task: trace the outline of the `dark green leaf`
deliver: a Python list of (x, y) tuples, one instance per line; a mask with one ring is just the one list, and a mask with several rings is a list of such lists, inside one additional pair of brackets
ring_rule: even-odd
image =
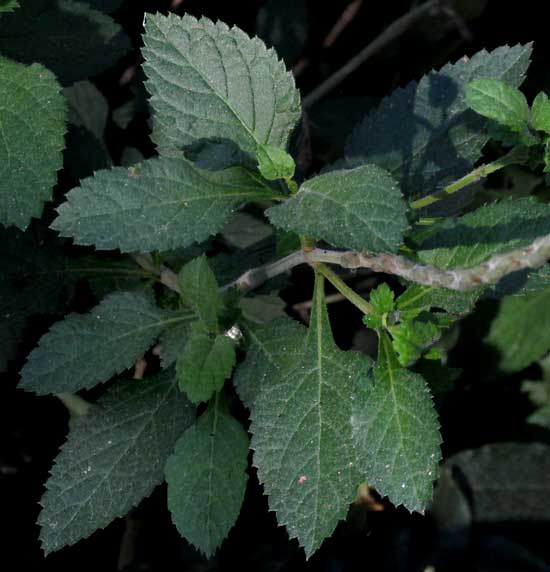
[(395, 182), (387, 172), (373, 165), (368, 165), (352, 169), (325, 173), (307, 181), (301, 185), (298, 193), (283, 203), (269, 209), (267, 214), (272, 223), (285, 230), (308, 235), (314, 238), (324, 240), (337, 247), (360, 250), (395, 252), (403, 240), (403, 234), (408, 225), (406, 215), (407, 207)]
[(212, 556), (225, 538), (238, 517), (244, 497), (247, 479), (246, 470), (249, 441), (246, 433), (240, 424), (223, 409), (216, 405), (211, 407), (198, 420), (196, 424), (187, 430), (176, 444), (175, 452), (168, 461), (166, 467), (166, 478), (168, 485), (168, 506), (172, 515), (172, 519), (181, 535), (208, 557)]
[(57, 172), (62, 166), (62, 150), (64, 146), (66, 107), (57, 82), (53, 74), (38, 64), (27, 66), (0, 57), (0, 128), (2, 135), (2, 144), (0, 148), (0, 223), (26, 229), (32, 217), (40, 217), (45, 201), (50, 200), (53, 187), (57, 179)]
[(124, 34), (121, 27), (108, 16), (92, 9), (86, 4), (69, 0), (22, 0), (21, 9), (0, 19), (0, 35), (2, 39), (2, 54), (24, 63), (39, 62), (54, 72), (62, 85), (68, 85), (103, 71), (112, 65), (132, 48), (129, 38)]
[(145, 26), (144, 70), (149, 79), (145, 85), (152, 96), (151, 103), (154, 114), (153, 140), (162, 153), (180, 154), (181, 150), (201, 140), (231, 141), (251, 157), (255, 157), (257, 145), (267, 144), (285, 148), (290, 135), (300, 117), (300, 99), (292, 78), (272, 50), (268, 50), (258, 38), (250, 38), (238, 28), (230, 28), (222, 22), (215, 23), (205, 18), (198, 20), (189, 15), (179, 17), (173, 14), (167, 15), (147, 15)]
[(66, 202), (58, 208), (59, 215), (51, 226), (63, 236), (72, 236), (79, 245), (95, 245), (98, 250), (119, 248), (123, 252), (136, 251), (169, 250), (202, 241), (219, 230), (231, 212), (248, 200), (273, 198), (274, 192), (265, 187), (246, 171), (238, 167), (218, 172), (201, 171), (183, 158), (164, 157), (148, 160), (141, 164), (127, 168), (119, 167), (99, 173), (81, 182), (81, 186), (68, 193)]
[(54, 324), (48, 333), (42, 337), (37, 348), (32, 351), (21, 373), (22, 377), (21, 388), (40, 394), (72, 392), (104, 382), (135, 363), (168, 325), (188, 318), (165, 312), (151, 305), (145, 297), (130, 293), (115, 293), (106, 298), (87, 315), (70, 314), (64, 320)]
[(46, 485), (47, 489), (41, 501), (43, 508), (38, 521), (42, 528), (40, 537), (44, 551), (48, 553), (87, 537), (95, 531), (108, 525), (113, 519), (123, 516), (162, 482), (164, 465), (178, 437), (192, 423), (194, 411), (187, 400), (177, 391), (173, 372), (167, 372), (155, 377), (141, 381), (135, 380), (120, 382), (95, 404), (87, 414), (76, 421), (66, 442), (57, 457)]
[(535, 130), (542, 131), (545, 133), (550, 134), (550, 101), (548, 97), (544, 92), (540, 92), (533, 101), (531, 112), (531, 125)]

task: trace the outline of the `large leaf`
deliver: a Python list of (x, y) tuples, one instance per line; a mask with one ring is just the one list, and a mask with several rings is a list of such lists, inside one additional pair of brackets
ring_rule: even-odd
[(42, 337), (37, 348), (32, 351), (22, 371), (21, 388), (40, 394), (72, 392), (104, 382), (135, 363), (168, 325), (188, 319), (187, 315), (176, 315), (165, 312), (152, 305), (144, 296), (128, 293), (115, 293), (105, 299), (88, 314), (70, 314), (64, 320), (54, 324), (48, 333)]
[(52, 70), (63, 85), (68, 85), (103, 71), (110, 66), (131, 49), (129, 38), (124, 34), (121, 27), (108, 16), (82, 3), (69, 0), (21, 0), (21, 9), (0, 18), (0, 36), (2, 40), (2, 54), (25, 63), (39, 62)]
[(44, 551), (48, 553), (87, 537), (95, 531), (108, 525), (113, 519), (124, 515), (152, 492), (153, 488), (162, 482), (164, 465), (177, 439), (193, 420), (194, 411), (188, 402), (177, 390), (173, 371), (141, 381), (132, 380), (120, 382), (94, 405), (89, 412), (74, 423), (67, 441), (57, 457), (46, 485), (47, 489), (41, 501), (43, 508), (38, 521), (42, 528), (40, 537)]
[(219, 230), (232, 211), (248, 200), (273, 198), (274, 192), (265, 187), (251, 174), (239, 167), (217, 172), (202, 171), (183, 158), (162, 157), (146, 161), (139, 165), (126, 168), (119, 167), (99, 173), (81, 182), (81, 186), (68, 193), (66, 202), (58, 208), (59, 215), (51, 226), (63, 236), (72, 236), (77, 244), (92, 245), (99, 249), (119, 249), (124, 252), (133, 251), (170, 250), (204, 240)]
[(52, 190), (57, 178), (57, 171), (62, 168), (66, 112), (65, 102), (60, 92), (60, 87), (52, 73), (40, 65), (26, 66), (0, 57), (0, 128), (1, 132), (0, 155), (0, 222), (5, 225), (15, 225), (22, 229), (27, 227), (32, 217), (38, 217), (42, 214), (43, 203), (51, 198)]
[(145, 72), (148, 77), (147, 88), (152, 96), (151, 103), (154, 114), (153, 139), (162, 153), (179, 153), (181, 149), (203, 140), (232, 141), (243, 151), (254, 157), (258, 144), (267, 144), (284, 147), (300, 116), (300, 99), (292, 78), (273, 50), (268, 50), (258, 38), (251, 39), (238, 28), (230, 28), (222, 22), (214, 23), (206, 18), (198, 20), (186, 14), (182, 19), (175, 15), (163, 16), (159, 14), (146, 16), (144, 41)]
[(309, 557), (334, 530), (339, 520), (345, 517), (349, 504), (354, 498), (358, 484), (355, 469), (355, 456), (351, 439), (351, 408), (357, 384), (369, 383), (371, 360), (359, 354), (343, 352), (337, 348), (332, 337), (324, 300), (323, 279), (317, 276), (310, 326), (302, 344), (283, 343), (286, 353), (284, 358), (273, 364), (267, 362), (263, 373), (258, 370), (260, 386), (255, 393), (251, 414), (252, 447), (259, 477), (269, 498), (269, 507), (277, 513), (278, 522), (286, 526), (290, 537), (296, 537)]
[(502, 300), (498, 311), (491, 324), (490, 329), (485, 341), (491, 348), (499, 352), (498, 366), (501, 371), (511, 373), (518, 371), (528, 366), (550, 349), (550, 287), (540, 291), (521, 296), (513, 296), (507, 297)]
[(169, 459), (166, 466), (166, 478), (168, 485), (168, 506), (172, 515), (172, 519), (181, 535), (209, 557), (216, 551), (234, 524), (239, 514), (245, 491), (247, 479), (246, 473), (248, 448), (248, 437), (241, 425), (222, 408), (218, 404), (214, 404), (198, 419), (197, 423), (186, 431), (177, 443), (174, 453)]
[(353, 438), (357, 454), (358, 468), (369, 484), (375, 487), (381, 495), (386, 496), (396, 505), (402, 504), (411, 511), (423, 511), (432, 497), (434, 480), (438, 477), (438, 464), (441, 457), (440, 446), (441, 440), (437, 418), (427, 384), (421, 376), (401, 367), (396, 357), (390, 341), (385, 333), (380, 333), (380, 354), (376, 370), (374, 383), (362, 386), (353, 405)]
[(472, 212), (451, 221), (443, 228), (433, 234), (422, 243), (418, 256), (421, 261), (442, 268), (450, 268), (460, 266), (473, 266), (482, 262), (492, 255), (511, 250), (532, 242), (535, 238), (550, 233), (550, 205), (542, 203), (531, 197), (515, 200), (507, 200), (481, 207)]
[(392, 177), (385, 171), (373, 165), (368, 165), (352, 169), (325, 173), (303, 183), (297, 194), (282, 204), (268, 209), (267, 214), (272, 223), (284, 229), (327, 241), (334, 246), (359, 250), (381, 251), (394, 252), (402, 242), (404, 232), (408, 225), (406, 214), (407, 208), (400, 191)]
[(490, 444), (477, 449), (463, 451), (449, 458), (444, 465), (451, 467), (458, 467), (466, 480), (475, 518), (478, 522), (546, 521), (550, 520), (550, 480), (547, 476), (550, 472), (550, 446), (540, 443), (520, 443), (507, 442)]
[(388, 170), (397, 178), (406, 196), (424, 196), (469, 172), (488, 139), (488, 134), (483, 128), (487, 120), (467, 107), (464, 97), (464, 88), (471, 81), (482, 78), (500, 79), (515, 87), (521, 84), (528, 66), (531, 49), (531, 44), (525, 46), (501, 47), (491, 52), (481, 51), (470, 59), (464, 58), (454, 64), (448, 64), (439, 71), (430, 73), (423, 77), (419, 83), (413, 82), (403, 89), (399, 89), (386, 99), (356, 127), (347, 144), (346, 154), (353, 164), (364, 162), (375, 163)]

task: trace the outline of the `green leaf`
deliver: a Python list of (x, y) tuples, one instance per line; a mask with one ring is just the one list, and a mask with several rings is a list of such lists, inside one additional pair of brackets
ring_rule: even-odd
[(190, 326), (188, 323), (182, 322), (166, 329), (161, 335), (159, 339), (161, 367), (165, 368), (168, 367), (177, 361), (183, 352), (190, 334)]
[(52, 71), (65, 86), (103, 71), (131, 50), (131, 43), (118, 24), (108, 16), (92, 9), (86, 4), (69, 0), (25, 0), (21, 5), (21, 9), (0, 19), (0, 37), (2, 37), (2, 54), (24, 63), (39, 62)]
[(181, 297), (184, 303), (191, 308), (198, 318), (210, 332), (216, 332), (218, 325), (218, 317), (223, 308), (223, 303), (220, 295), (218, 291), (218, 284), (214, 274), (208, 264), (206, 256), (202, 255), (186, 264), (180, 272), (178, 276), (178, 280), (181, 291)]
[(81, 186), (67, 193), (67, 201), (58, 208), (58, 216), (51, 226), (63, 236), (72, 236), (79, 245), (94, 245), (99, 250), (119, 248), (122, 252), (161, 250), (167, 250), (188, 246), (195, 242), (201, 242), (219, 230), (232, 211), (248, 200), (273, 198), (275, 193), (261, 184), (248, 172), (240, 168), (233, 168), (218, 172), (201, 171), (183, 158), (165, 157), (147, 160), (139, 165), (126, 168), (119, 167), (101, 172), (81, 182)]
[(325, 173), (303, 183), (297, 194), (280, 205), (268, 209), (267, 214), (272, 223), (285, 230), (308, 235), (316, 239), (322, 239), (337, 247), (360, 250), (395, 252), (403, 240), (403, 234), (408, 225), (406, 216), (407, 208), (399, 189), (390, 175), (372, 164), (352, 169)]
[(374, 383), (362, 386), (353, 405), (353, 437), (357, 454), (358, 468), (370, 485), (376, 488), (381, 495), (386, 496), (396, 505), (403, 504), (409, 511), (423, 511), (432, 497), (433, 483), (438, 474), (438, 463), (441, 458), (439, 426), (429, 390), (424, 379), (420, 375), (400, 367), (387, 334), (380, 333), (380, 355), (376, 370)]
[(514, 132), (520, 132), (526, 127), (529, 120), (529, 107), (525, 96), (517, 89), (500, 80), (481, 79), (473, 81), (466, 86), (465, 93), (466, 103), (479, 114), (493, 120)]
[(177, 439), (193, 420), (194, 411), (186, 399), (177, 391), (173, 372), (167, 372), (145, 380), (130, 380), (118, 383), (92, 407), (88, 413), (73, 424), (67, 441), (61, 449), (46, 485), (47, 490), (41, 501), (43, 509), (37, 522), (42, 526), (40, 537), (46, 554), (87, 537), (96, 530), (105, 527), (113, 520), (124, 515), (152, 492), (155, 487), (163, 481), (163, 469)]
[(451, 221), (446, 226), (428, 237), (422, 244), (418, 256), (421, 262), (443, 268), (451, 268), (461, 266), (475, 266), (494, 254), (508, 251), (530, 243), (538, 237), (550, 233), (550, 206), (530, 197), (514, 200), (506, 200), (481, 207), (472, 212)]
[(265, 324), (277, 318), (285, 315), (286, 302), (279, 297), (275, 292), (271, 294), (257, 295), (242, 298), (239, 303), (244, 318), (255, 324)]
[(539, 358), (550, 349), (550, 287), (543, 290), (522, 296), (512, 296), (504, 298), (501, 302), (497, 313), (491, 324), (490, 329), (485, 341), (491, 348), (499, 352), (498, 369), (506, 373), (513, 373), (526, 367)]
[[(469, 59), (463, 58), (456, 63), (444, 66), (440, 71), (427, 74), (418, 83), (414, 82), (402, 89), (397, 90), (387, 98), (355, 128), (347, 144), (346, 155), (352, 163), (363, 162), (375, 163), (391, 172), (397, 179), (405, 196), (417, 197), (429, 194), (471, 171), (489, 137), (483, 128), (487, 120), (468, 109), (463, 95), (465, 86), (475, 79), (488, 78), (500, 79), (515, 87), (521, 84), (530, 60), (531, 44), (523, 46), (501, 47), (491, 52), (481, 51)], [(459, 206), (456, 195), (442, 203), (450, 212)]]
[[(317, 275), (310, 327), (301, 344), (294, 343), (294, 338), (282, 344), (286, 353), (276, 352), (277, 361), (270, 363), (266, 360), (264, 370), (256, 366), (260, 387), (252, 392), (253, 402), (251, 417), (252, 447), (259, 477), (269, 498), (270, 509), (276, 512), (279, 523), (286, 526), (290, 537), (297, 538), (308, 558), (334, 530), (339, 520), (345, 517), (350, 502), (354, 499), (359, 478), (354, 468), (355, 456), (351, 440), (351, 406), (357, 384), (369, 383), (371, 360), (359, 354), (338, 350), (332, 337), (324, 299), (323, 278)], [(274, 338), (283, 330), (275, 326)]]
[(168, 507), (172, 515), (172, 519), (181, 535), (208, 557), (212, 556), (225, 538), (238, 517), (244, 497), (247, 479), (248, 436), (240, 424), (224, 410), (215, 404), (210, 407), (198, 420), (196, 424), (189, 428), (177, 442), (174, 454), (169, 459), (166, 466), (166, 478), (168, 485)]
[(230, 376), (236, 361), (235, 348), (231, 339), (223, 335), (212, 336), (204, 332), (199, 328), (195, 328), (192, 332), (176, 365), (178, 381), (180, 389), (185, 392), (190, 400), (194, 403), (206, 401), (216, 392), (222, 388), (225, 381)]
[(420, 358), (425, 351), (429, 348), (442, 336), (438, 325), (434, 322), (431, 314), (427, 312), (411, 321), (403, 321), (396, 325), (389, 328), (392, 338), (393, 346), (398, 355), (399, 363), (405, 367), (409, 366)]
[(269, 145), (259, 145), (257, 153), (259, 170), (263, 177), (268, 180), (286, 179), (290, 179), (294, 176), (295, 168), (295, 163), (293, 158), (283, 149)]
[(18, 0), (0, 0), (0, 14), (13, 11), (18, 8), (19, 8), (19, 4)]
[(550, 134), (550, 101), (548, 97), (544, 92), (540, 92), (534, 99), (531, 110), (531, 125), (534, 129), (545, 133)]
[(69, 106), (69, 120), (73, 125), (86, 128), (96, 137), (98, 141), (103, 141), (103, 138), (109, 112), (109, 106), (107, 100), (99, 90), (89, 81), (82, 81), (62, 90), (68, 102)]
[(441, 309), (452, 314), (462, 315), (470, 312), (473, 308), (481, 293), (477, 291), (467, 292), (460, 292), (442, 288), (438, 288), (416, 284), (410, 284), (405, 291), (400, 295), (396, 301), (396, 305), (398, 310), (406, 315), (416, 315), (425, 310), (427, 311), (434, 308)]
[(479, 522), (490, 522), (544, 521), (550, 519), (550, 506), (548, 502), (550, 491), (550, 481), (548, 477), (550, 470), (550, 446), (540, 443), (504, 443), (489, 444), (477, 449), (463, 451), (449, 458), (445, 464), (448, 468), (457, 467), (466, 480), (475, 518)]
[(394, 293), (386, 283), (382, 283), (370, 293), (369, 301), (378, 314), (381, 315), (387, 314), (393, 310), (395, 305), (394, 298)]
[(26, 66), (0, 57), (0, 130), (2, 137), (0, 148), (0, 223), (26, 229), (32, 217), (40, 217), (44, 202), (51, 199), (52, 189), (57, 179), (57, 172), (63, 165), (62, 152), (64, 145), (66, 110), (65, 103), (54, 75), (39, 64)]
[(265, 326), (246, 330), (250, 344), (245, 360), (237, 367), (233, 379), (234, 386), (241, 400), (249, 410), (253, 409), (255, 398), (262, 389), (263, 380), (276, 380), (285, 371), (293, 366), (297, 354), (296, 349), (303, 346), (307, 330), (301, 324), (287, 317), (280, 317)]
[(285, 148), (290, 135), (300, 117), (300, 98), (291, 74), (287, 72), (273, 50), (268, 50), (258, 38), (251, 39), (238, 28), (230, 28), (222, 22), (214, 23), (206, 18), (196, 19), (189, 15), (179, 17), (173, 14), (166, 16), (155, 14), (146, 17), (143, 54), (145, 59), (144, 70), (148, 78), (146, 86), (152, 96), (151, 103), (154, 118), (152, 139), (156, 143), (161, 154), (179, 154), (181, 150), (203, 140), (231, 141), (250, 156), (255, 158), (257, 145), (264, 144)]
[(74, 392), (107, 381), (113, 376), (132, 366), (152, 344), (162, 331), (170, 324), (187, 319), (187, 316), (177, 316), (154, 307), (144, 296), (130, 293), (115, 293), (106, 298), (88, 314), (70, 314), (62, 321), (55, 323), (47, 334), (42, 337), (38, 346), (31, 353), (21, 373), (22, 377), (21, 388), (40, 394)]

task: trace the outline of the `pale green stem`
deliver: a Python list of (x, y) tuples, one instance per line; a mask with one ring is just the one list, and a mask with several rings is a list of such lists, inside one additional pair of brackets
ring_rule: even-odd
[(364, 299), (351, 288), (338, 276), (324, 264), (319, 263), (314, 266), (317, 271), (321, 274), (343, 295), (354, 305), (365, 314), (371, 314), (374, 310), (371, 304)]
[(92, 406), (93, 405), (77, 395), (68, 393), (60, 393), (55, 396), (63, 403), (70, 413), (72, 418), (77, 418), (85, 415)]
[(421, 209), (431, 205), (456, 192), (509, 165), (524, 163), (526, 156), (524, 149), (517, 147), (502, 157), (488, 164), (479, 166), (471, 172), (437, 192), (411, 202), (409, 206), (413, 209)]

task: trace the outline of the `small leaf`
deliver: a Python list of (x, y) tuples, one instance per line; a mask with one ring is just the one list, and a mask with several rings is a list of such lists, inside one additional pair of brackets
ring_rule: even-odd
[(0, 57), (0, 128), (2, 135), (2, 144), (0, 148), (0, 223), (26, 229), (32, 217), (40, 217), (45, 201), (50, 200), (53, 187), (57, 179), (57, 172), (63, 165), (62, 151), (64, 146), (66, 107), (55, 76), (39, 64), (27, 66)]
[(416, 284), (410, 284), (405, 291), (397, 298), (396, 303), (397, 308), (404, 316), (415, 316), (424, 310), (428, 311), (434, 308), (440, 309), (452, 314), (462, 315), (470, 312), (473, 308), (481, 293), (476, 290), (469, 292), (461, 292), (442, 288), (438, 288)]
[(473, 81), (466, 86), (465, 93), (466, 102), (477, 113), (507, 127), (514, 132), (521, 132), (527, 124), (529, 119), (529, 107), (526, 99), (522, 92), (500, 80), (492, 79), (480, 79)]
[(143, 54), (145, 59), (144, 70), (148, 78), (146, 86), (152, 96), (151, 103), (153, 110), (153, 140), (162, 154), (179, 154), (181, 150), (201, 140), (231, 141), (250, 156), (255, 157), (258, 144), (267, 144), (285, 148), (291, 133), (300, 117), (300, 98), (292, 76), (278, 59), (273, 50), (268, 50), (258, 38), (251, 39), (237, 27), (231, 28), (221, 22), (215, 23), (206, 18), (196, 19), (189, 15), (179, 17), (173, 14), (166, 16), (155, 14), (146, 17)]
[(212, 336), (204, 332), (199, 328), (195, 328), (187, 341), (183, 352), (177, 362), (177, 376), (180, 389), (185, 392), (190, 400), (194, 403), (198, 403), (209, 400), (213, 393), (221, 389), (226, 379), (230, 376), (236, 361), (235, 350), (233, 343), (227, 336), (222, 335)]
[(118, 167), (107, 171), (102, 171), (81, 182), (81, 186), (68, 192), (67, 201), (58, 208), (59, 214), (51, 226), (63, 236), (72, 236), (77, 244), (92, 245), (101, 250), (118, 248), (124, 252), (139, 251), (168, 250), (187, 246), (204, 240), (219, 230), (232, 211), (248, 200), (273, 198), (274, 192), (262, 185), (248, 172), (238, 167), (218, 172), (201, 171), (183, 158), (162, 157), (148, 160), (138, 165), (127, 168)]
[[(304, 548), (308, 558), (334, 530), (339, 520), (345, 517), (350, 502), (354, 499), (359, 479), (355, 470), (355, 457), (351, 440), (351, 407), (357, 385), (370, 383), (371, 361), (365, 356), (351, 352), (343, 352), (337, 348), (332, 337), (325, 304), (322, 277), (317, 276), (310, 325), (301, 345), (289, 338), (282, 346), (286, 352), (276, 351), (276, 362), (270, 363), (266, 358), (263, 372), (255, 359), (258, 388), (247, 393), (253, 397), (251, 416), (252, 447), (259, 477), (269, 498), (269, 508), (277, 513), (278, 522), (286, 527), (291, 538), (296, 538)], [(271, 340), (266, 327), (264, 339), (268, 347), (282, 332), (280, 325), (276, 325)]]
[(424, 316), (422, 315), (410, 321), (403, 321), (396, 325), (389, 328), (392, 338), (393, 346), (398, 355), (398, 359), (401, 365), (408, 367), (420, 358), (424, 352), (432, 346), (441, 336), (440, 330), (436, 323), (431, 319), (431, 315), (427, 311)]
[(19, 8), (19, 4), (18, 0), (0, 0), (0, 14), (3, 13), (14, 11), (15, 9)]
[(370, 293), (370, 303), (379, 315), (383, 315), (391, 312), (394, 308), (395, 303), (394, 300), (394, 293), (386, 283), (382, 283)]
[(159, 338), (160, 353), (161, 367), (166, 368), (173, 364), (182, 354), (190, 334), (190, 326), (188, 323), (182, 322), (166, 329)]
[(25, 0), (16, 12), (3, 16), (0, 20), (0, 37), (2, 37), (2, 54), (15, 60), (29, 64), (38, 61), (54, 73), (62, 85), (66, 86), (104, 71), (132, 49), (131, 42), (122, 29), (112, 18), (92, 8), (84, 3), (70, 0)]
[(408, 225), (406, 215), (407, 207), (395, 182), (387, 172), (373, 165), (367, 165), (353, 169), (329, 172), (313, 178), (303, 183), (297, 194), (281, 204), (267, 210), (267, 214), (272, 223), (285, 230), (308, 235), (316, 239), (324, 240), (336, 247), (348, 248), (356, 250), (395, 252), (403, 240), (403, 234)]
[(187, 430), (178, 441), (173, 455), (169, 458), (166, 467), (166, 478), (168, 485), (168, 507), (172, 515), (172, 519), (181, 535), (208, 557), (212, 556), (225, 538), (237, 519), (243, 502), (247, 479), (246, 471), (249, 442), (247, 434), (239, 423), (217, 404), (210, 406), (208, 410), (198, 419), (197, 423)]
[(118, 383), (92, 407), (88, 413), (76, 421), (52, 468), (41, 503), (43, 508), (38, 521), (42, 528), (40, 536), (46, 554), (87, 537), (96, 530), (105, 527), (115, 518), (123, 516), (149, 494), (163, 479), (163, 468), (179, 435), (192, 423), (194, 412), (189, 403), (177, 390), (173, 372), (167, 372), (142, 381), (131, 380)]
[(531, 125), (534, 129), (545, 133), (550, 134), (550, 101), (548, 97), (544, 92), (540, 92), (535, 98), (532, 105), (531, 114)]
[(188, 316), (178, 316), (155, 307), (143, 296), (130, 293), (115, 293), (106, 298), (88, 314), (70, 314), (62, 321), (55, 323), (47, 334), (42, 337), (38, 346), (31, 352), (21, 373), (22, 379), (20, 387), (38, 394), (73, 392), (108, 381), (111, 377), (132, 366), (152, 344), (162, 331), (170, 324), (185, 320)]
[(263, 177), (268, 180), (286, 179), (290, 179), (294, 176), (295, 168), (295, 163), (293, 158), (283, 149), (269, 145), (259, 145), (257, 153), (259, 170)]
[(216, 332), (218, 323), (218, 317), (223, 307), (223, 303), (220, 295), (218, 292), (218, 284), (214, 274), (210, 268), (207, 261), (206, 256), (202, 255), (186, 264), (180, 272), (178, 276), (178, 280), (181, 291), (181, 298), (186, 305), (191, 308), (199, 319), (205, 326), (208, 331), (212, 332)]
[(437, 477), (439, 460), (441, 459), (439, 426), (430, 394), (425, 381), (421, 376), (401, 367), (396, 357), (387, 334), (380, 333), (380, 354), (376, 370), (374, 383), (362, 386), (353, 405), (353, 437), (357, 454), (358, 468), (368, 481), (381, 495), (386, 496), (396, 505), (403, 504), (409, 511), (423, 511), (432, 497), (433, 482)]

